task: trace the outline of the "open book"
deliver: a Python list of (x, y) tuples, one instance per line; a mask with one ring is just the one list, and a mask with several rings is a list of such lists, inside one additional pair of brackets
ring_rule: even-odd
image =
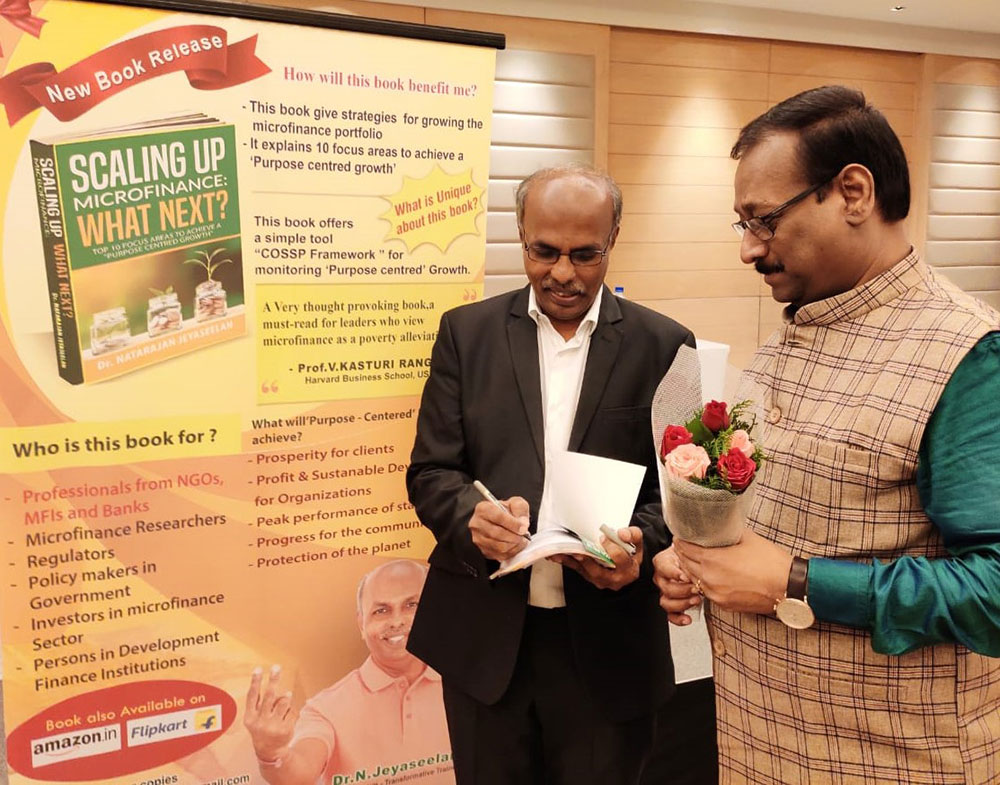
[(499, 569), (491, 575), (491, 579), (506, 575), (555, 554), (579, 554), (593, 558), (606, 567), (615, 568), (614, 562), (601, 544), (601, 526), (616, 531), (629, 525), (645, 472), (645, 467), (607, 458), (572, 452), (563, 452), (553, 456), (547, 467), (548, 479), (546, 494), (551, 494), (552, 509), (562, 525), (545, 526), (532, 536), (526, 547), (511, 558), (501, 562)]
[(558, 554), (578, 554), (592, 557), (604, 566), (615, 569), (616, 565), (607, 552), (598, 541), (591, 540), (566, 527), (558, 527), (545, 529), (533, 535), (525, 548), (511, 558), (501, 562), (499, 569), (490, 575), (491, 580), (529, 566), (537, 561)]

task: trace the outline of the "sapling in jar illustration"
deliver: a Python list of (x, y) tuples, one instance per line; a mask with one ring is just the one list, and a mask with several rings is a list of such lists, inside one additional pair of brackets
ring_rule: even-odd
[(131, 337), (130, 329), (124, 307), (116, 307), (95, 313), (93, 317), (90, 332), (92, 354), (96, 355), (121, 348), (127, 345)]
[(195, 257), (183, 260), (185, 264), (197, 264), (206, 270), (207, 279), (198, 284), (195, 289), (194, 313), (196, 321), (202, 321), (225, 316), (227, 311), (227, 297), (220, 281), (213, 279), (213, 273), (223, 264), (232, 263), (231, 259), (216, 258), (224, 252), (225, 248), (217, 248), (210, 252), (198, 250), (194, 252)]
[(154, 296), (148, 299), (147, 322), (147, 332), (150, 337), (155, 337), (165, 333), (180, 329), (182, 325), (182, 318), (181, 305), (176, 291), (169, 285), (166, 290), (150, 289)]

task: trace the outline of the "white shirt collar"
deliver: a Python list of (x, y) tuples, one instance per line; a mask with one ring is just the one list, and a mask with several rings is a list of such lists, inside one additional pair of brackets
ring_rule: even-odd
[[(581, 334), (581, 329), (587, 330), (585, 334), (592, 333), (597, 324), (604, 290), (603, 284), (598, 290), (598, 292), (594, 300), (577, 329), (577, 335)], [(538, 324), (540, 319), (544, 319), (551, 324), (551, 320), (539, 309), (535, 294), (534, 287), (529, 285), (528, 315)]]

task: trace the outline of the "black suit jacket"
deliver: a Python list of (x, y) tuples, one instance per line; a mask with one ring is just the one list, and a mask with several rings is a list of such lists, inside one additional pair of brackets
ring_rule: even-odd
[[(438, 539), (429, 559), (430, 568), (409, 639), (409, 650), (439, 672), (448, 684), (489, 705), (499, 699), (510, 682), (522, 634), (528, 595), (529, 569), (490, 582), (496, 562), (486, 560), (471, 539), (467, 523), (481, 498), (470, 483), (478, 478), (501, 499), (518, 494), (529, 501), (534, 531), (544, 480), (544, 434), (536, 326), (527, 311), (528, 288), (449, 311), (442, 318), (423, 395), (407, 479), (408, 493), (421, 521)], [(639, 579), (618, 592), (597, 589), (572, 570), (564, 570), (564, 585), (572, 646), (578, 666), (596, 704), (619, 722), (653, 711), (673, 692), (673, 679), (666, 614), (658, 607), (658, 594), (651, 580), (651, 558), (670, 542), (660, 514), (655, 449), (651, 435), (650, 404), (657, 385), (681, 344), (695, 345), (691, 331), (656, 312), (615, 297), (605, 287), (597, 326), (592, 337), (568, 449), (647, 466), (633, 523), (643, 529), (644, 559)]]

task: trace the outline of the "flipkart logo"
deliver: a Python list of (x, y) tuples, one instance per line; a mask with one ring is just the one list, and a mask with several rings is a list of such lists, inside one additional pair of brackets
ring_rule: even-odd
[(127, 723), (127, 744), (131, 747), (196, 735), (221, 731), (222, 709), (221, 704), (195, 709), (187, 709), (182, 711), (150, 716), (132, 720)]
[(194, 725), (202, 732), (208, 732), (219, 728), (221, 723), (218, 707), (212, 707), (200, 710), (194, 713)]

